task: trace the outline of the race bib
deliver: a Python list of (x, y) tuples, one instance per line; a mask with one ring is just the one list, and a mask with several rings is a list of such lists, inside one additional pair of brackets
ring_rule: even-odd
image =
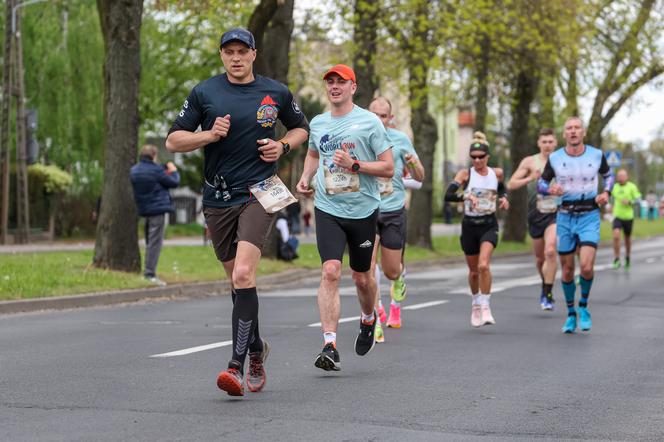
[(330, 163), (324, 162), (324, 173), (326, 193), (331, 195), (345, 193), (358, 192), (360, 187), (359, 175), (349, 172), (347, 169), (338, 167), (331, 162)]
[(467, 212), (485, 215), (495, 213), (496, 209), (497, 191), (492, 189), (474, 188), (468, 192), (475, 197), (477, 203), (474, 208), (471, 199), (466, 199), (464, 202)]
[(250, 192), (256, 197), (259, 202), (268, 213), (274, 213), (297, 201), (295, 198), (277, 175), (273, 175), (273, 176), (253, 185), (249, 187)]
[(541, 213), (555, 213), (558, 208), (560, 198), (554, 195), (544, 195), (538, 194), (537, 197), (537, 206), (536, 204), (537, 210)]
[(393, 187), (393, 182), (392, 178), (378, 177), (377, 180), (381, 197), (386, 196), (392, 194), (394, 190)]

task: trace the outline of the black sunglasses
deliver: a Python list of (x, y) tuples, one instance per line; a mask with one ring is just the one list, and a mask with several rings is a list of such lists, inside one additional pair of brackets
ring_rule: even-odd
[(485, 158), (486, 158), (487, 154), (483, 154), (485, 155), (475, 156), (470, 155), (470, 158), (473, 160), (481, 160)]

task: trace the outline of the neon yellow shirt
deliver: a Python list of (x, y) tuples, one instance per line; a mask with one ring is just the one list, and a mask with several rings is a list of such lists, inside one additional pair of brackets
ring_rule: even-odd
[[(613, 211), (613, 216), (622, 220), (632, 220), (634, 217), (634, 211), (632, 205), (637, 199), (641, 198), (641, 195), (636, 185), (630, 181), (626, 181), (624, 185), (616, 182), (611, 192), (611, 194), (614, 200)], [(622, 201), (628, 201), (627, 205)]]

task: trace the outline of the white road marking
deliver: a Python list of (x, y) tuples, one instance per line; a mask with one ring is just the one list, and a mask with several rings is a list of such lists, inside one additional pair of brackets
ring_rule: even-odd
[(415, 310), (429, 307), (444, 304), (450, 302), (447, 300), (440, 300), (438, 301), (434, 301), (417, 304), (409, 305), (403, 307), (404, 310)]
[(657, 260), (658, 259), (652, 257), (645, 260), (646, 263), (649, 264), (656, 262)]
[[(343, 323), (356, 321), (360, 319), (362, 317), (358, 316), (354, 316), (354, 317), (343, 318), (339, 319), (338, 323)], [(321, 322), (317, 322), (317, 323), (308, 324), (308, 327), (320, 327), (322, 326)]]
[(169, 357), (180, 356), (203, 351), (232, 345), (232, 339), (227, 341), (217, 342), (215, 343), (193, 347), (181, 350), (174, 351), (166, 353), (151, 355), (150, 358), (165, 358)]

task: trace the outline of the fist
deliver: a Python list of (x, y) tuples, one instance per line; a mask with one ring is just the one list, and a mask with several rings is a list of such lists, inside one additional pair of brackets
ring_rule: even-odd
[(303, 196), (307, 197), (311, 197), (314, 193), (314, 189), (310, 188), (309, 185), (309, 180), (308, 180), (303, 177), (299, 180), (299, 181), (296, 186), (296, 191)]
[(230, 115), (228, 114), (223, 117), (217, 117), (211, 130), (209, 131), (211, 135), (212, 141), (218, 141), (222, 138), (226, 137), (230, 128)]

